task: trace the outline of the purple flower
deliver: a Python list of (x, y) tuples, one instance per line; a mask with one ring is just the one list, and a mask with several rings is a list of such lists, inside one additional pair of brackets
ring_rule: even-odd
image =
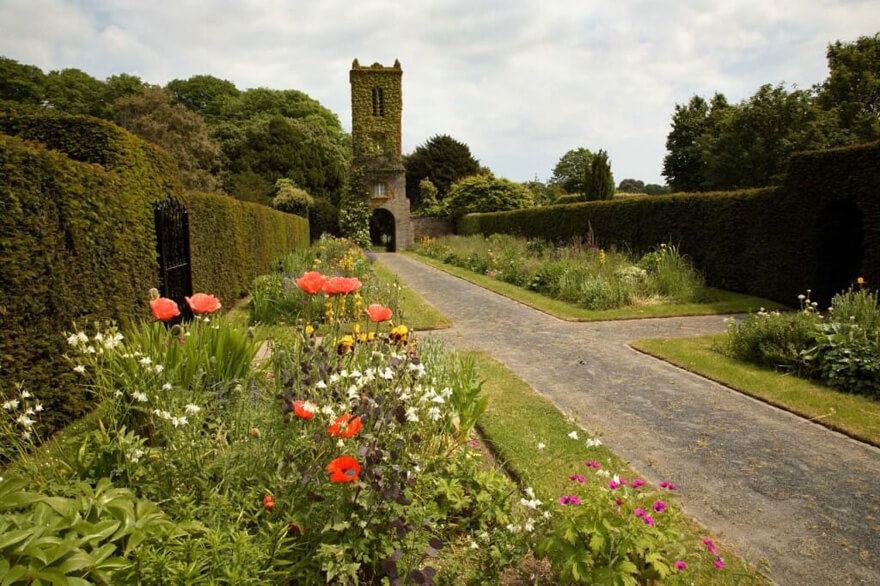
[(654, 518), (651, 515), (647, 514), (642, 517), (642, 518), (645, 523), (650, 526), (654, 526), (655, 524)]
[(562, 505), (574, 505), (576, 506), (581, 504), (579, 497), (575, 495), (566, 495), (568, 496), (563, 496), (559, 498), (559, 503)]
[(638, 508), (634, 510), (634, 514), (639, 517), (644, 517), (647, 513), (644, 509), (640, 508)]
[(725, 567), (725, 564), (722, 558), (718, 557), (712, 562), (720, 569)]
[(479, 442), (477, 439), (473, 439), (469, 441), (469, 443), (470, 447), (474, 448), (478, 448), (479, 446)]
[(655, 502), (653, 506), (653, 510), (657, 513), (662, 513), (666, 510), (667, 506), (667, 503), (661, 500), (659, 500)]
[(613, 490), (617, 489), (620, 485), (620, 483), (616, 481), (612, 480), (608, 482), (608, 487), (612, 490)]
[(674, 491), (677, 490), (677, 486), (673, 483), (664, 481), (664, 482), (659, 483), (659, 487)]
[(636, 478), (629, 484), (634, 488), (636, 488), (644, 485), (645, 481), (644, 480), (640, 478)]
[(716, 549), (711, 539), (706, 538), (702, 538), (702, 542), (706, 545), (708, 551), (713, 554), (716, 554)]
[(601, 465), (596, 461), (592, 460), (585, 462), (586, 467), (591, 467), (596, 469), (600, 469)]
[(586, 478), (583, 476), (578, 474), (574, 474), (570, 476), (569, 475), (569, 480), (576, 481), (582, 483), (586, 481)]
[(674, 566), (677, 571), (682, 571), (686, 569), (688, 567), (686, 562), (682, 561), (679, 560), (674, 563)]

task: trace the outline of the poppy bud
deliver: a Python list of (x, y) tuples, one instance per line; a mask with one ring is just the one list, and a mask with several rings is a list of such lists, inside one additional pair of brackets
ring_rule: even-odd
[(159, 292), (157, 288), (151, 288), (149, 291), (149, 296), (151, 300), (154, 300), (159, 298), (160, 296)]
[(260, 432), (258, 428), (252, 428), (250, 431), (250, 436), (253, 438), (259, 438), (260, 436)]
[(267, 511), (272, 511), (275, 506), (275, 498), (271, 495), (266, 495), (262, 500), (264, 507)]

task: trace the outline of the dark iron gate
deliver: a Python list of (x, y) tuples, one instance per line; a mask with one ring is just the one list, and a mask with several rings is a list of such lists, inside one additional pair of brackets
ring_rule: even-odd
[(169, 197), (155, 204), (154, 212), (158, 258), (160, 275), (160, 292), (162, 296), (174, 300), (180, 308), (181, 317), (171, 322), (188, 321), (194, 316), (184, 297), (193, 295), (192, 286), (188, 211), (176, 198)]

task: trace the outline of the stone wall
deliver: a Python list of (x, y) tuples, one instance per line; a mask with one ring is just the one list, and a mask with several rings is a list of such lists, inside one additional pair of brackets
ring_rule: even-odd
[(450, 219), (438, 217), (411, 217), (411, 222), (415, 240), (417, 241), (424, 237), (429, 237), (434, 238), (447, 235), (454, 233), (454, 224)]

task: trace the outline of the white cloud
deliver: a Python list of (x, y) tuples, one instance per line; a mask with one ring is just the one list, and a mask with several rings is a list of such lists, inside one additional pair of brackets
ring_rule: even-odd
[(876, 33), (880, 4), (873, 0), (828, 3), (821, 0), (767, 2), (763, 0), (666, 2), (528, 1), (411, 0), (370, 2), (282, 0), (168, 1), (4, 0), (0, 5), (0, 54), (47, 69), (78, 67), (100, 78), (119, 72), (135, 73), (156, 84), (204, 72), (233, 80), (240, 87), (264, 86), (302, 89), (338, 113), (347, 128), (350, 124), (348, 69), (352, 59), (390, 64), (399, 57), (404, 69), (404, 143), (408, 151), (434, 133), (448, 133), (468, 143), (478, 158), (498, 173), (518, 180), (547, 176), (559, 156), (572, 147), (605, 148), (610, 153), (616, 178), (634, 177), (658, 183), (672, 108), (695, 93), (709, 95), (719, 90), (735, 101), (752, 94), (760, 84), (784, 81), (807, 87), (824, 79), (826, 43)]

